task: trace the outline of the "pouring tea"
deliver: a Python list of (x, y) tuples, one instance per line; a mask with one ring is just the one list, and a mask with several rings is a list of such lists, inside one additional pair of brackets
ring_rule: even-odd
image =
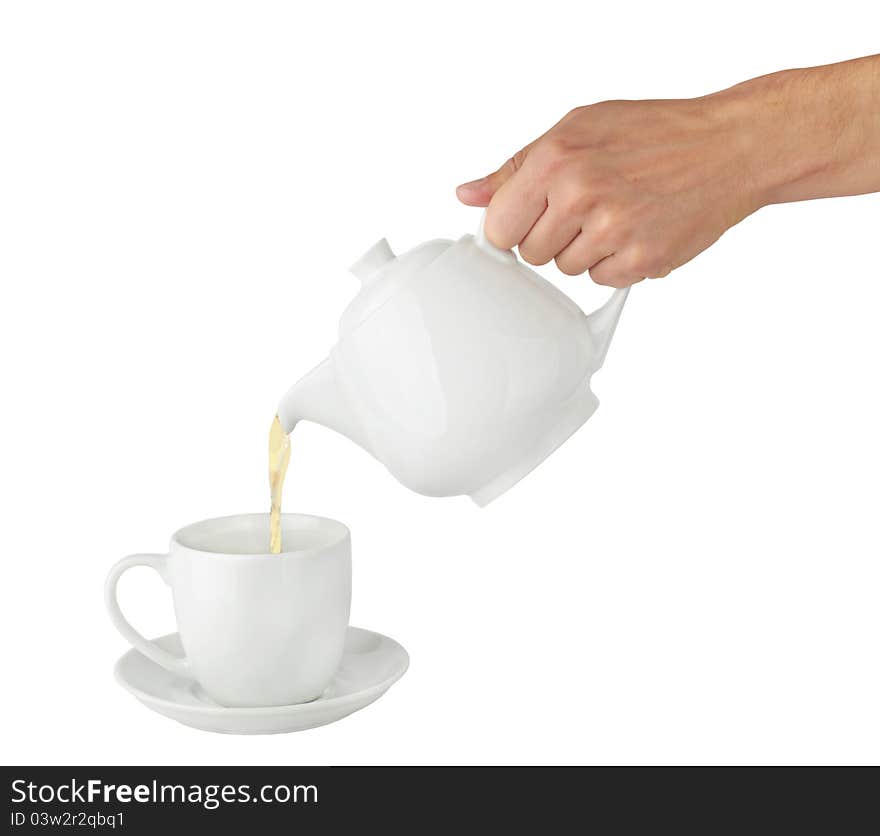
[(616, 290), (604, 305), (587, 316), (567, 296), (516, 258), (513, 252), (496, 249), (483, 235), (482, 226), (476, 235), (465, 235), (457, 241), (431, 240), (397, 257), (383, 238), (350, 267), (363, 286), (341, 317), (338, 342), (327, 358), (285, 393), (276, 411), (283, 431), (288, 434), (299, 421), (313, 421), (343, 434), (378, 458), (401, 483), (420, 494), (435, 496), (467, 495), (483, 507), (524, 477), (577, 430), (593, 413), (599, 404), (589, 385), (592, 375), (602, 366), (629, 289)]

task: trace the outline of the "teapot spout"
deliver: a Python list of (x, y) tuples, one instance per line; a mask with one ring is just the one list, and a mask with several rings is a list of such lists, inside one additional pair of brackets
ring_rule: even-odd
[(596, 349), (594, 366), (596, 371), (602, 366), (619, 319), (630, 288), (616, 289), (608, 301), (602, 306), (587, 316), (587, 323), (589, 331)]
[(306, 420), (325, 426), (347, 437), (366, 450), (370, 451), (368, 440), (340, 385), (331, 356), (320, 364), (289, 389), (280, 402), (277, 413), (283, 429), (288, 435), (299, 421)]

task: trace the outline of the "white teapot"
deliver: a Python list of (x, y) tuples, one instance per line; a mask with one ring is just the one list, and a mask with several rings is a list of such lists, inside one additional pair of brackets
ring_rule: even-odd
[(341, 317), (338, 342), (327, 359), (287, 391), (277, 410), (286, 433), (303, 419), (325, 425), (350, 438), (380, 460), (401, 483), (421, 494), (435, 496), (468, 495), (482, 507), (518, 482), (575, 432), (593, 414), (599, 403), (589, 386), (592, 374), (601, 367), (629, 290), (616, 290), (606, 304), (588, 316), (558, 289), (520, 262), (512, 252), (497, 249), (483, 236), (482, 225), (476, 236), (466, 235), (457, 241), (432, 240), (396, 257), (383, 238), (350, 268), (363, 286)]

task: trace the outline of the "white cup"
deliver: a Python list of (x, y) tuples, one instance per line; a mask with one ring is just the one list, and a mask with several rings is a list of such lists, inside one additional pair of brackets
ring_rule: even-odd
[[(121, 559), (110, 571), (105, 584), (105, 603), (116, 629), (138, 650), (161, 667), (194, 678), (209, 696), (222, 705), (233, 707), (283, 705), (306, 702), (319, 697), (334, 675), (341, 660), (350, 610), (351, 584), (351, 548), (349, 531), (343, 524), (326, 518), (294, 514), (282, 514), (282, 554), (269, 554), (269, 515), (249, 514), (197, 522), (173, 534), (167, 555), (139, 554)], [(186, 656), (175, 657), (138, 633), (123, 616), (117, 601), (117, 582), (126, 569), (142, 565), (153, 567), (172, 590), (178, 629)]]

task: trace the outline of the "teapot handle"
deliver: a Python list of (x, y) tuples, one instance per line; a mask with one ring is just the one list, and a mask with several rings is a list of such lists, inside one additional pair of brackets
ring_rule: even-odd
[(497, 247), (490, 242), (485, 234), (484, 228), (486, 215), (485, 209), (481, 214), (477, 231), (475, 237), (475, 241), (477, 245), (488, 254), (502, 261), (511, 261), (516, 262), (517, 258), (512, 250), (504, 250)]

